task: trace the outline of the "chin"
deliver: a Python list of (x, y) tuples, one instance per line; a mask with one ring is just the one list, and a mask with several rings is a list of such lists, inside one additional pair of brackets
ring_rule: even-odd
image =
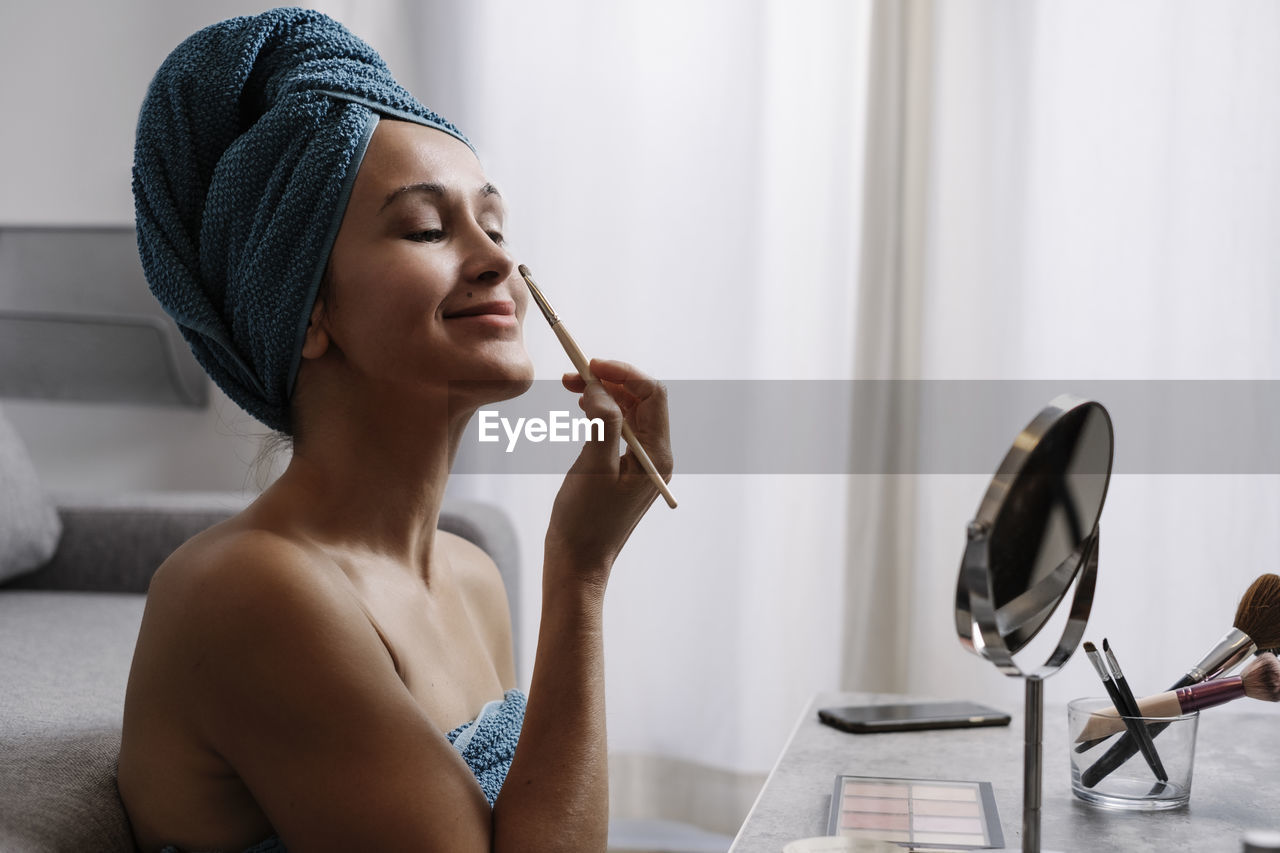
[(465, 386), (473, 386), (466, 389), (476, 392), (480, 399), (480, 404), (498, 402), (511, 399), (520, 396), (530, 389), (534, 381), (532, 376), (504, 379), (484, 379), (461, 383)]
[(449, 396), (452, 404), (477, 407), (518, 397), (528, 391), (534, 381), (534, 372), (531, 362), (526, 360), (520, 364), (512, 364), (490, 370), (476, 371), (473, 375), (449, 380), (448, 384)]

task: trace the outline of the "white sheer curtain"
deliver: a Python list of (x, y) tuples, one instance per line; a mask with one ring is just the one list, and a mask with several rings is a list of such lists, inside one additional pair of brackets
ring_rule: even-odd
[[(921, 376), (923, 300), (925, 284), (924, 248), (927, 244), (928, 153), (931, 145), (934, 10), (932, 4), (879, 2), (874, 5), (868, 54), (868, 87), (863, 198), (863, 235), (858, 276), (854, 363), (856, 380), (914, 379)], [(909, 662), (912, 575), (901, 568), (910, 565), (915, 553), (916, 477), (890, 466), (888, 473), (859, 473), (848, 480), (849, 506), (843, 624), (842, 686), (851, 689), (888, 692), (905, 691)], [(850, 430), (850, 439), (865, 458), (909, 460), (918, 439), (917, 414), (906, 406), (893, 418), (877, 412), (872, 430)]]
[[(397, 73), (471, 135), (513, 210), (509, 232), (588, 352), (628, 358), (664, 379), (931, 378), (936, 379), (1072, 379), (1277, 378), (1280, 192), (1280, 7), (1263, 0), (1217, 2), (894, 2), (869, 2), (529, 3), (477, 0), (462, 6), (334, 3), (325, 6), (381, 47)], [(676, 512), (657, 505), (636, 533), (611, 582), (607, 628), (614, 815), (660, 815), (731, 833), (810, 692), (839, 686), (982, 698), (1016, 708), (1022, 689), (958, 647), (950, 610), (964, 527), (988, 482), (986, 474), (897, 477), (681, 476), (677, 447)], [(1161, 689), (1228, 627), (1240, 592), (1280, 551), (1280, 481), (1276, 476), (1118, 475), (1103, 520), (1102, 569), (1090, 636), (1112, 638), (1138, 688)], [(558, 476), (459, 477), (455, 491), (504, 504), (519, 521), (527, 574), (523, 674), (531, 668), (541, 534)], [(1077, 659), (1048, 685), (1050, 703), (1098, 690), (1091, 672)], [(552, 338), (532, 324), (527, 335), (542, 377), (554, 378), (567, 363)], [(866, 440), (896, 453), (920, 425), (907, 422)], [(1117, 422), (1119, 463), (1133, 433)]]
[[(1090, 379), (1277, 379), (1280, 368), (1280, 104), (1273, 91), (1280, 74), (1280, 7), (1268, 2), (1031, 2), (1012, 4), (949, 0), (931, 5), (932, 66), (927, 109), (930, 143), (910, 167), (928, 176), (915, 202), (925, 205), (920, 313), (886, 335), (919, 331), (920, 377), (946, 379), (1059, 379), (1065, 392)], [(1122, 474), (1114, 478), (1104, 517), (1099, 586), (1088, 637), (1111, 637), (1136, 688), (1163, 690), (1229, 628), (1239, 596), (1258, 573), (1276, 571), (1280, 544), (1280, 479), (1273, 474)], [(900, 551), (909, 587), (909, 672), (901, 686), (915, 692), (986, 697), (1016, 708), (1021, 688), (957, 647), (949, 613), (964, 529), (985, 488), (987, 476), (917, 476), (911, 548)], [(1097, 692), (1096, 676), (1079, 657), (1047, 686), (1050, 703)], [(1116, 462), (1122, 468), (1153, 435), (1118, 420)], [(1233, 442), (1233, 425), (1257, 411), (1217, 412), (1219, 440)], [(1023, 423), (1008, 424), (1010, 440)]]
[[(467, 131), (512, 211), (506, 232), (588, 354), (625, 358), (664, 380), (842, 379), (851, 376), (869, 3), (716, 0), (698, 3), (478, 0), (425, 11), (402, 3), (326, 5), (377, 46), (407, 85)], [(676, 448), (678, 510), (655, 504), (614, 569), (605, 617), (613, 816), (675, 819), (732, 835), (810, 694), (834, 687), (839, 678), (846, 486), (840, 476), (689, 475), (699, 467)], [(531, 671), (542, 538), (559, 475), (454, 476), (454, 493), (494, 501), (509, 509), (519, 525), (526, 571), (522, 678)], [(526, 336), (541, 378), (556, 379), (569, 363), (548, 329), (531, 320)]]

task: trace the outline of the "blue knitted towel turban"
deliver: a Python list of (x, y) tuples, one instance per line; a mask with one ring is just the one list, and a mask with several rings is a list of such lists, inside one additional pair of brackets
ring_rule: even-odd
[(312, 10), (280, 7), (256, 16), (232, 18), (195, 33), (170, 54), (150, 84), (138, 121), (133, 178), (138, 242), (143, 268), (153, 294), (177, 323), (199, 362), (229, 397), (269, 427), (291, 433), (289, 405), (307, 322), (359, 165), (380, 114), (428, 125), (468, 141), (452, 124), (426, 108), (394, 80), (379, 54), (333, 19)]

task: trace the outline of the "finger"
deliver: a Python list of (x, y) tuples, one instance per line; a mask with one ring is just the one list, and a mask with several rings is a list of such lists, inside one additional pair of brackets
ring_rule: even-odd
[(625, 392), (625, 397), (615, 392), (614, 397), (618, 400), (629, 422), (639, 435), (663, 436), (657, 440), (664, 441), (668, 426), (667, 390), (664, 384), (626, 362), (606, 359), (593, 359), (590, 364), (592, 372), (609, 386)]
[[(597, 378), (593, 377), (594, 381), (602, 384), (622, 409), (624, 417), (629, 417), (636, 407), (638, 399), (626, 390), (623, 384), (611, 381), (602, 381)], [(589, 384), (576, 372), (567, 372), (562, 375), (562, 384), (569, 391), (581, 394)]]
[[(592, 359), (588, 366), (595, 379), (609, 391), (632, 428), (636, 438), (665, 480), (670, 478), (673, 467), (666, 388), (662, 383), (627, 362), (609, 359)], [(629, 450), (622, 455), (624, 469), (641, 468), (638, 461)], [(616, 441), (610, 447), (617, 447)]]
[(591, 366), (593, 374), (597, 373), (595, 367), (599, 367), (600, 371), (596, 378), (604, 382), (620, 405), (628, 423), (643, 433), (666, 430), (667, 419), (667, 389), (663, 384), (629, 363), (608, 359), (594, 359)]
[[(607, 384), (623, 390), (625, 396), (614, 395), (619, 401), (636, 437), (660, 474), (669, 479), (674, 467), (671, 447), (666, 385), (626, 362), (604, 359), (593, 359), (590, 364), (592, 373)], [(641, 469), (639, 462), (629, 453), (624, 456), (624, 468)]]
[(603, 439), (599, 441), (588, 439), (579, 457), (580, 461), (597, 470), (617, 472), (620, 458), (617, 451), (621, 435), (623, 420), (623, 414), (617, 403), (600, 383), (587, 383), (578, 404), (588, 418), (599, 418), (603, 423)]
[(589, 367), (596, 378), (620, 384), (631, 394), (640, 399), (645, 399), (653, 394), (662, 392), (662, 385), (657, 380), (630, 364), (622, 361), (596, 358), (590, 360)]

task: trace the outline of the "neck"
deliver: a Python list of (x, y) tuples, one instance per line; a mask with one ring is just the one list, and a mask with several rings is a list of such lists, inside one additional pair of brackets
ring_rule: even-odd
[(427, 402), (417, 400), (414, 407), (369, 405), (350, 406), (314, 425), (297, 442), (288, 468), (263, 496), (308, 538), (322, 544), (387, 558), (426, 577), (448, 475), (464, 430), (475, 408), (452, 407), (446, 392)]

